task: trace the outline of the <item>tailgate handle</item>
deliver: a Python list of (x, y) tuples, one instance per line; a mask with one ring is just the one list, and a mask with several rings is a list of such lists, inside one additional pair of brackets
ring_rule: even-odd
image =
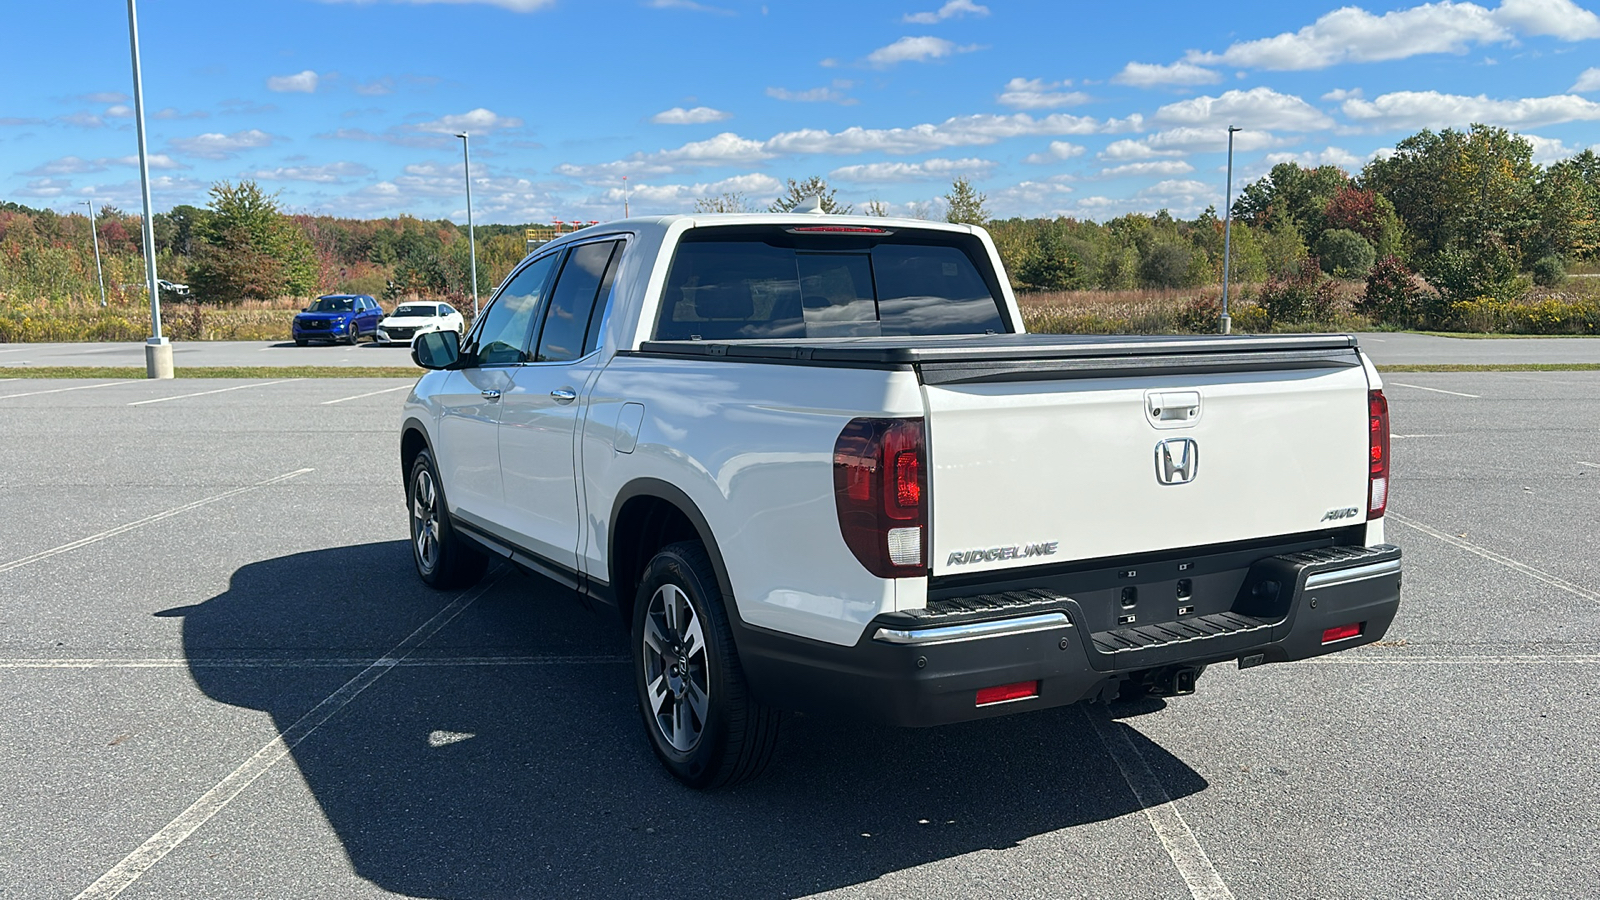
[(1148, 407), (1151, 417), (1160, 421), (1189, 421), (1198, 417), (1200, 405), (1200, 394), (1196, 392), (1153, 392), (1147, 396)]

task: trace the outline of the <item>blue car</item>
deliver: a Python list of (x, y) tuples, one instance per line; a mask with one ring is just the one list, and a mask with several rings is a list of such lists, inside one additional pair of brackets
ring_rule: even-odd
[(309, 341), (316, 340), (354, 344), (365, 335), (376, 342), (378, 324), (384, 317), (384, 312), (372, 296), (337, 294), (321, 296), (293, 319), (292, 335), (296, 345), (305, 346)]

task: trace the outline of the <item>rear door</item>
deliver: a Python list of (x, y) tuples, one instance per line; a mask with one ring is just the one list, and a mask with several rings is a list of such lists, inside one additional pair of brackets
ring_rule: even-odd
[(990, 380), (925, 385), (931, 465), (933, 574), (940, 575), (1111, 557), (1316, 531), (1364, 520), (1367, 486), (1367, 381), (1361, 366), (1214, 374), (1036, 380)]

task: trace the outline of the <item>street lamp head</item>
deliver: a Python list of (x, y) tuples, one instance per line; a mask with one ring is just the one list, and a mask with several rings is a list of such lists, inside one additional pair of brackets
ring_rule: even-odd
[(1244, 130), (1241, 128), (1243, 127), (1234, 126), (1229, 125), (1227, 129), (1230, 134)]
[(454, 136), (466, 140), (469, 135), (465, 131), (461, 133), (455, 133)]

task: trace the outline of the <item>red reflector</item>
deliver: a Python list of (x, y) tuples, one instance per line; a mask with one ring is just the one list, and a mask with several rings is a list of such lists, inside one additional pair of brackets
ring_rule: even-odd
[(873, 227), (859, 226), (829, 225), (827, 226), (808, 226), (796, 227), (785, 229), (789, 233), (801, 234), (818, 233), (874, 234), (886, 235), (893, 233), (889, 230)]
[(1328, 629), (1322, 635), (1322, 643), (1327, 644), (1359, 636), (1362, 634), (1364, 623), (1353, 623)]
[(976, 705), (981, 706), (1038, 696), (1039, 690), (1039, 681), (1035, 680), (981, 689), (976, 694)]

